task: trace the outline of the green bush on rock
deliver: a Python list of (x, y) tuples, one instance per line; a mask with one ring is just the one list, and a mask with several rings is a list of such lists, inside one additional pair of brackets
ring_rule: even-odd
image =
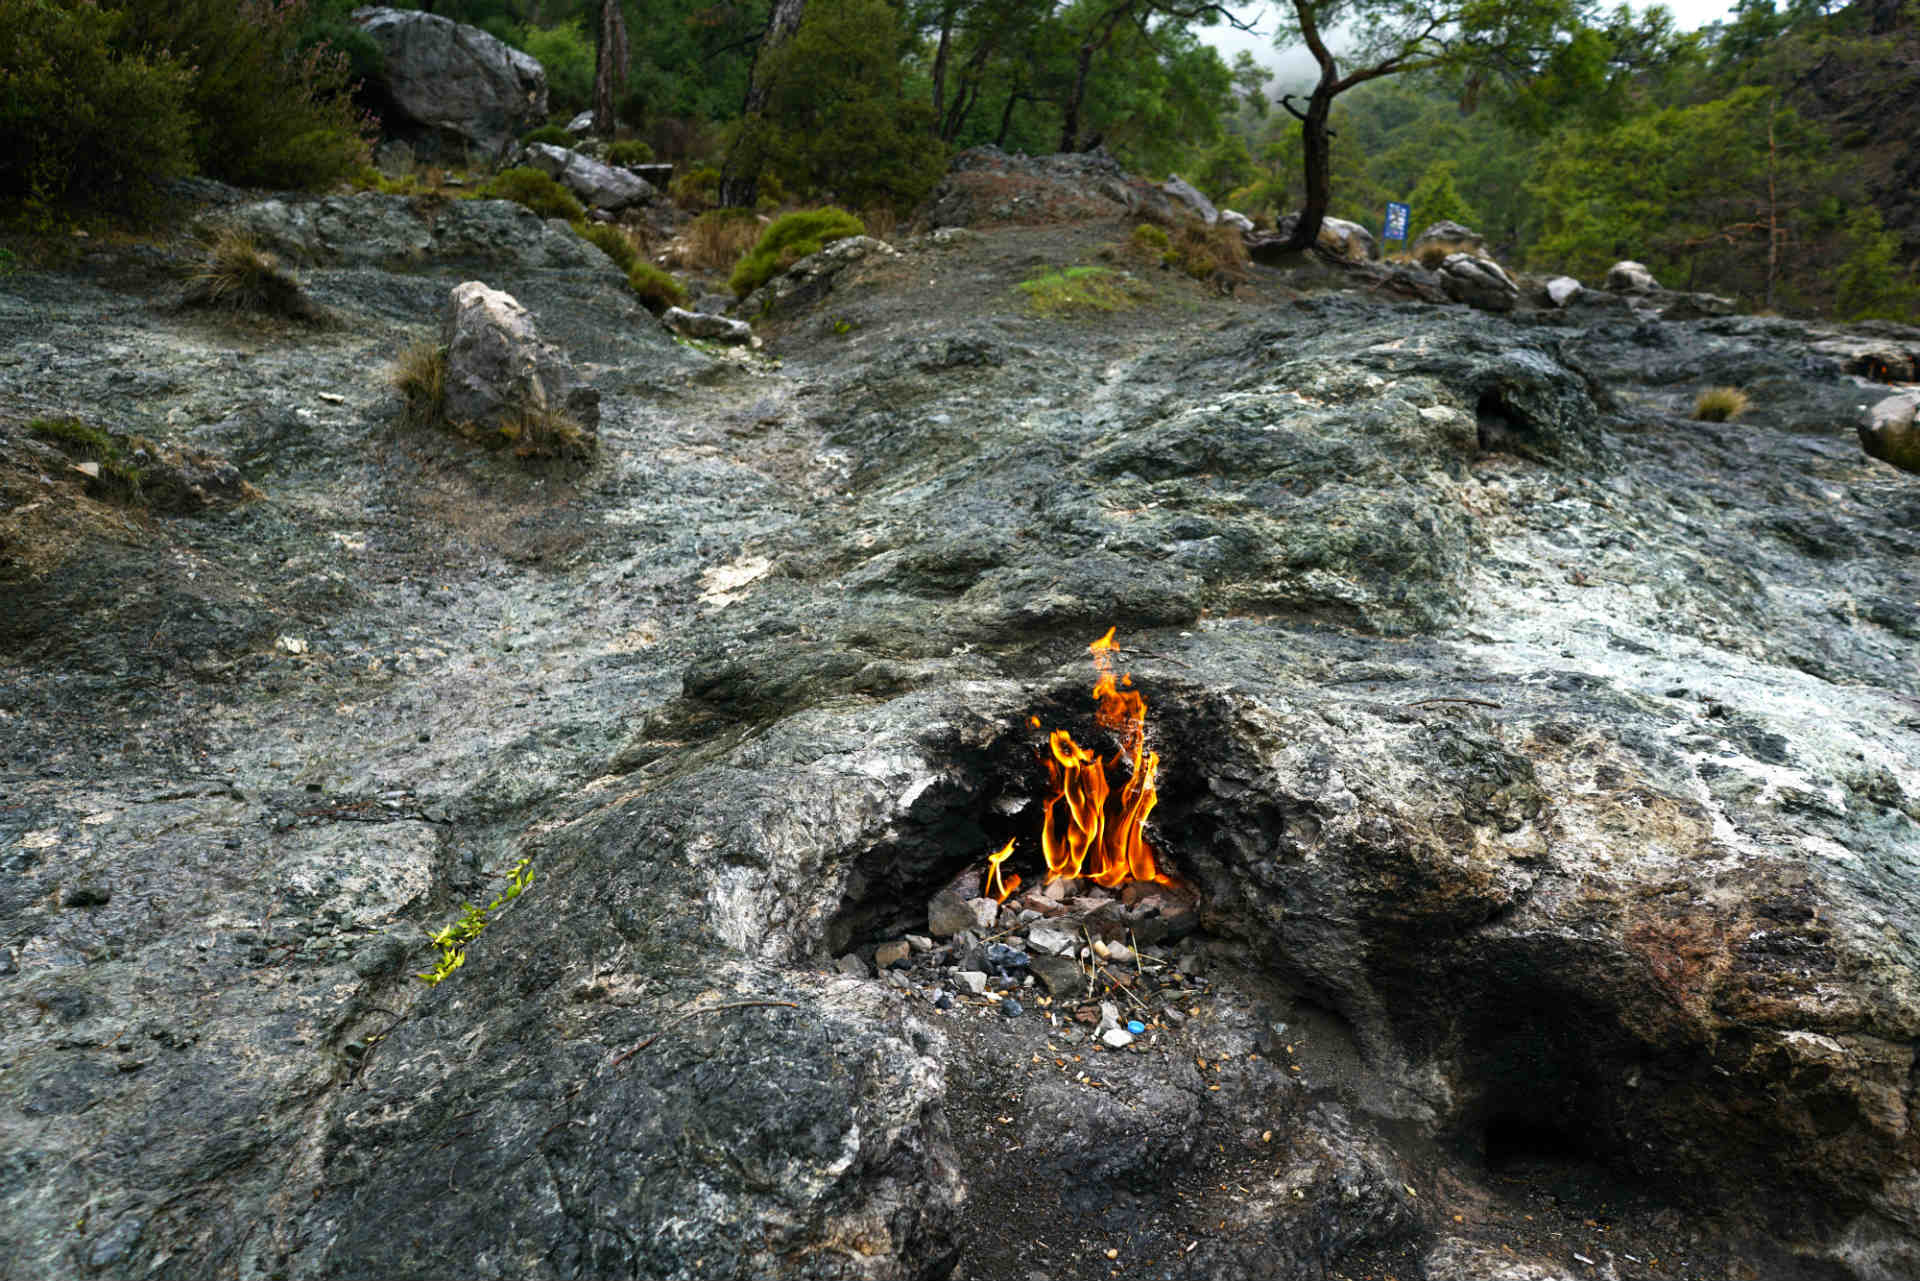
[(736, 266), (729, 280), (729, 286), (738, 297), (743, 297), (801, 259), (819, 251), (833, 241), (864, 234), (865, 226), (859, 218), (839, 208), (826, 208), (803, 211), (781, 217), (768, 227), (754, 247)]
[(504, 170), (482, 187), (479, 193), (483, 198), (502, 199), (522, 204), (543, 218), (562, 218), (572, 223), (585, 218), (585, 209), (581, 202), (549, 175), (536, 169), (521, 167)]
[(629, 268), (628, 282), (647, 309), (657, 315), (674, 306), (685, 306), (690, 300), (686, 290), (673, 276), (644, 260), (638, 260)]
[(625, 166), (652, 163), (655, 154), (652, 147), (643, 140), (626, 140), (614, 143), (609, 147), (606, 158), (608, 164), (619, 166)]

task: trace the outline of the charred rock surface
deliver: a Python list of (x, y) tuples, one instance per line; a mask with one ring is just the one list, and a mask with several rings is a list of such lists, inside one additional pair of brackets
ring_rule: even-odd
[[(1011, 291), (1036, 251), (1005, 231), (906, 244), (836, 278), (829, 325), (803, 311), (773, 338), (782, 366), (675, 347), (595, 269), (525, 265), (499, 278), (602, 392), (601, 457), (587, 472), (532, 474), (401, 426), (378, 366), (430, 326), (461, 263), (314, 268), (307, 288), (350, 323), (321, 335), (181, 317), (119, 274), (9, 277), (0, 312), (22, 322), (0, 357), (8, 617), (0, 822), (0, 1255), (24, 1275), (942, 1277), (1558, 1276), (1904, 1277), (1920, 1269), (1920, 1154), (1913, 1137), (1920, 716), (1912, 649), (1920, 587), (1920, 490), (1853, 443), (1854, 404), (1889, 394), (1815, 349), (1833, 336), (1776, 321), (1505, 317), (1262, 288), (1194, 311), (1179, 297), (1080, 328), (1024, 317)], [(929, 900), (1012, 837), (1010, 869), (1036, 883), (1037, 720), (1108, 750), (1088, 700), (1087, 642), (1115, 625), (1163, 767), (1150, 835), (1199, 908), (1197, 933), (1141, 947), (1117, 1000), (1143, 1029), (1120, 1050), (1097, 1046), (1054, 978), (976, 998), (932, 949), (869, 978), (833, 969), (924, 928)], [(105, 426), (227, 456), (266, 498), (231, 510), (109, 521), (75, 481), (15, 465), (19, 422), (84, 407)], [(537, 876), (432, 987), (425, 935), (491, 897), (521, 858)], [(1699, 384), (1777, 378), (1754, 421), (1710, 426), (1675, 417)], [(937, 318), (917, 281), (960, 281)]]

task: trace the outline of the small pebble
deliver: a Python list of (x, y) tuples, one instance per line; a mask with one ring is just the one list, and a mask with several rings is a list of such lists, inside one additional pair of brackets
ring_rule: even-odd
[(1023, 951), (1002, 943), (993, 943), (986, 946), (985, 953), (987, 964), (1001, 970), (1026, 969), (1030, 962), (1029, 956)]
[(1022, 1005), (1017, 999), (1007, 998), (1000, 1003), (1000, 1011), (1005, 1017), (1014, 1018), (1021, 1016), (1024, 1011)]
[(933, 1004), (935, 1009), (944, 1010), (952, 1009), (953, 1001), (951, 995), (947, 992), (941, 990), (934, 999)]
[(1132, 1044), (1134, 1040), (1134, 1036), (1123, 1028), (1116, 1027), (1108, 1030), (1100, 1036), (1102, 1043), (1113, 1049), (1122, 1049)]

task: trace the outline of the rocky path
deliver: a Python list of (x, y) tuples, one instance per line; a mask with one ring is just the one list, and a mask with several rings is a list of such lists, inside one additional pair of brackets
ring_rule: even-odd
[[(344, 323), (319, 333), (183, 315), (126, 260), (0, 281), (0, 458), (8, 572), (0, 730), (0, 1145), (9, 1275), (473, 1275), (935, 1277), (1490, 1276), (1553, 1276), (1906, 1276), (1917, 1256), (1910, 1129), (1920, 754), (1911, 622), (1920, 587), (1920, 489), (1851, 444), (1852, 404), (1873, 391), (1776, 324), (1596, 320), (1582, 329), (1320, 294), (1273, 274), (1229, 302), (1169, 278), (1135, 311), (1061, 322), (1027, 315), (1012, 285), (1041, 266), (1088, 260), (1124, 226), (949, 237), (867, 265), (745, 361), (672, 344), (592, 265), (316, 266), (307, 285)], [(1049, 1005), (1010, 1019), (959, 991), (939, 962), (899, 983), (838, 972), (1008, 836), (1036, 797), (1029, 715), (1091, 733), (1086, 642), (1118, 625), (1166, 764), (1154, 831), (1204, 905), (1191, 1004), (1122, 1052), (1099, 1048)], [(515, 293), (603, 391), (601, 454), (586, 471), (535, 471), (402, 426), (379, 371), (469, 274)], [(226, 456), (266, 497), (187, 518), (109, 509), (21, 441), (24, 421), (57, 412)], [(1717, 427), (1662, 415), (1687, 386), (1762, 367), (1799, 371), (1771, 420)], [(536, 878), (436, 987), (424, 935), (493, 897), (522, 858)]]

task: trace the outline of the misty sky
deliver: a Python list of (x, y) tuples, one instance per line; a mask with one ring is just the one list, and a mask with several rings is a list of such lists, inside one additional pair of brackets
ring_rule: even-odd
[[(1239, 50), (1247, 49), (1258, 62), (1273, 69), (1277, 78), (1303, 84), (1316, 76), (1310, 54), (1298, 47), (1283, 51), (1273, 48), (1272, 37), (1276, 25), (1272, 10), (1263, 7), (1257, 10), (1241, 10), (1241, 14), (1254, 13), (1253, 22), (1261, 34), (1249, 35), (1221, 25), (1202, 31), (1203, 38), (1218, 49), (1230, 63)], [(1731, 0), (1667, 0), (1666, 7), (1673, 12), (1679, 30), (1690, 31), (1728, 16), (1732, 7)], [(1635, 3), (1636, 10), (1651, 6)]]

